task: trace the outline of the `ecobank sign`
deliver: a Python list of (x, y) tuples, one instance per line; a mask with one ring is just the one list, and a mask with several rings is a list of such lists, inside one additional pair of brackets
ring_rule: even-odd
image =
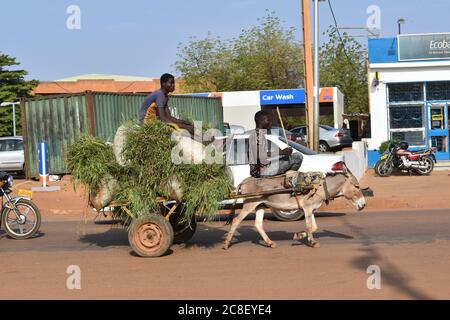
[(305, 93), (303, 89), (293, 89), (289, 90), (276, 90), (260, 91), (260, 105), (272, 105), (293, 104), (300, 104), (305, 103)]
[(440, 34), (432, 34), (410, 35), (399, 35), (398, 38), (399, 61), (423, 60), (446, 59), (450, 59), (450, 33), (444, 33)]

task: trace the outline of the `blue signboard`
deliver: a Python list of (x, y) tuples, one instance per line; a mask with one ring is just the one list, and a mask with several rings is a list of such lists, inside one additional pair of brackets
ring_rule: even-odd
[(274, 90), (260, 91), (260, 105), (273, 105), (294, 104), (300, 104), (305, 103), (305, 93), (304, 89), (292, 89), (288, 90)]

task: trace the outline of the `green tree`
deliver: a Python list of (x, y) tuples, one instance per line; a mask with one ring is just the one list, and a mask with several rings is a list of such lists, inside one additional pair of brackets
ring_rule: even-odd
[(238, 37), (228, 40), (222, 40), (208, 35), (207, 39), (197, 40), (193, 39), (186, 45), (180, 48), (179, 59), (174, 65), (184, 80), (185, 90), (194, 92), (207, 91), (230, 91), (266, 89), (293, 88), (299, 87), (303, 82), (303, 60), (301, 44), (295, 39), (295, 28), (284, 29), (281, 20), (272, 13), (268, 12), (266, 16), (258, 20), (259, 24), (247, 30), (242, 30)]
[(354, 112), (361, 113), (368, 113), (368, 90), (366, 64), (367, 49), (353, 38), (345, 33), (342, 34), (342, 42), (335, 27), (330, 27), (325, 34), (329, 36), (329, 40), (320, 47), (320, 80), (321, 86), (337, 86), (344, 94), (345, 113), (350, 113)]
[[(22, 97), (27, 97), (31, 91), (39, 82), (35, 80), (27, 81), (23, 78), (28, 74), (26, 70), (12, 70), (8, 67), (20, 65), (16, 60), (16, 59), (0, 52), (0, 103), (5, 102), (17, 102)], [(8, 136), (13, 134), (13, 124), (12, 107), (8, 106), (9, 107), (0, 107), (0, 136)], [(21, 131), (20, 118), (20, 109), (16, 106), (16, 122), (18, 135)]]

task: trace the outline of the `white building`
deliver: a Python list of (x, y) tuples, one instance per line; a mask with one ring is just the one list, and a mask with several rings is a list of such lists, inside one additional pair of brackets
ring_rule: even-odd
[(369, 165), (373, 166), (380, 156), (377, 150), (382, 142), (391, 139), (395, 139), (408, 142), (412, 149), (416, 149), (428, 147), (436, 147), (437, 151), (436, 155), (437, 159), (450, 159), (449, 150), (449, 131), (448, 118), (450, 109), (450, 32), (439, 34), (401, 35), (391, 38), (379, 38), (369, 39), (369, 93), (371, 124), (371, 137), (368, 141), (369, 145)]

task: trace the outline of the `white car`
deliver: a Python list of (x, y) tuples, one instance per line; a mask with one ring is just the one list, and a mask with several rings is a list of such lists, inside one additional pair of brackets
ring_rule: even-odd
[(24, 168), (24, 162), (23, 139), (19, 135), (14, 137), (4, 137), (0, 138), (0, 171), (15, 172), (23, 172)]
[[(318, 171), (326, 173), (331, 173), (343, 170), (344, 159), (342, 155), (317, 153), (306, 147), (292, 141), (288, 141), (289, 146), (293, 148), (293, 153), (301, 153), (303, 160), (299, 172), (305, 172)], [(227, 164), (232, 173), (234, 186), (237, 187), (242, 181), (250, 176), (250, 167), (248, 158), (249, 142), (249, 134), (235, 135), (227, 151), (226, 149), (226, 156)], [(304, 213), (300, 210), (289, 212), (273, 210), (274, 216), (280, 220), (288, 221), (297, 220), (303, 217)], [(266, 138), (271, 144), (272, 152), (274, 148), (284, 149), (288, 147), (284, 138), (277, 135), (266, 134)], [(226, 200), (220, 203), (226, 205), (232, 204), (233, 200)], [(243, 201), (241, 199), (238, 203)]]

